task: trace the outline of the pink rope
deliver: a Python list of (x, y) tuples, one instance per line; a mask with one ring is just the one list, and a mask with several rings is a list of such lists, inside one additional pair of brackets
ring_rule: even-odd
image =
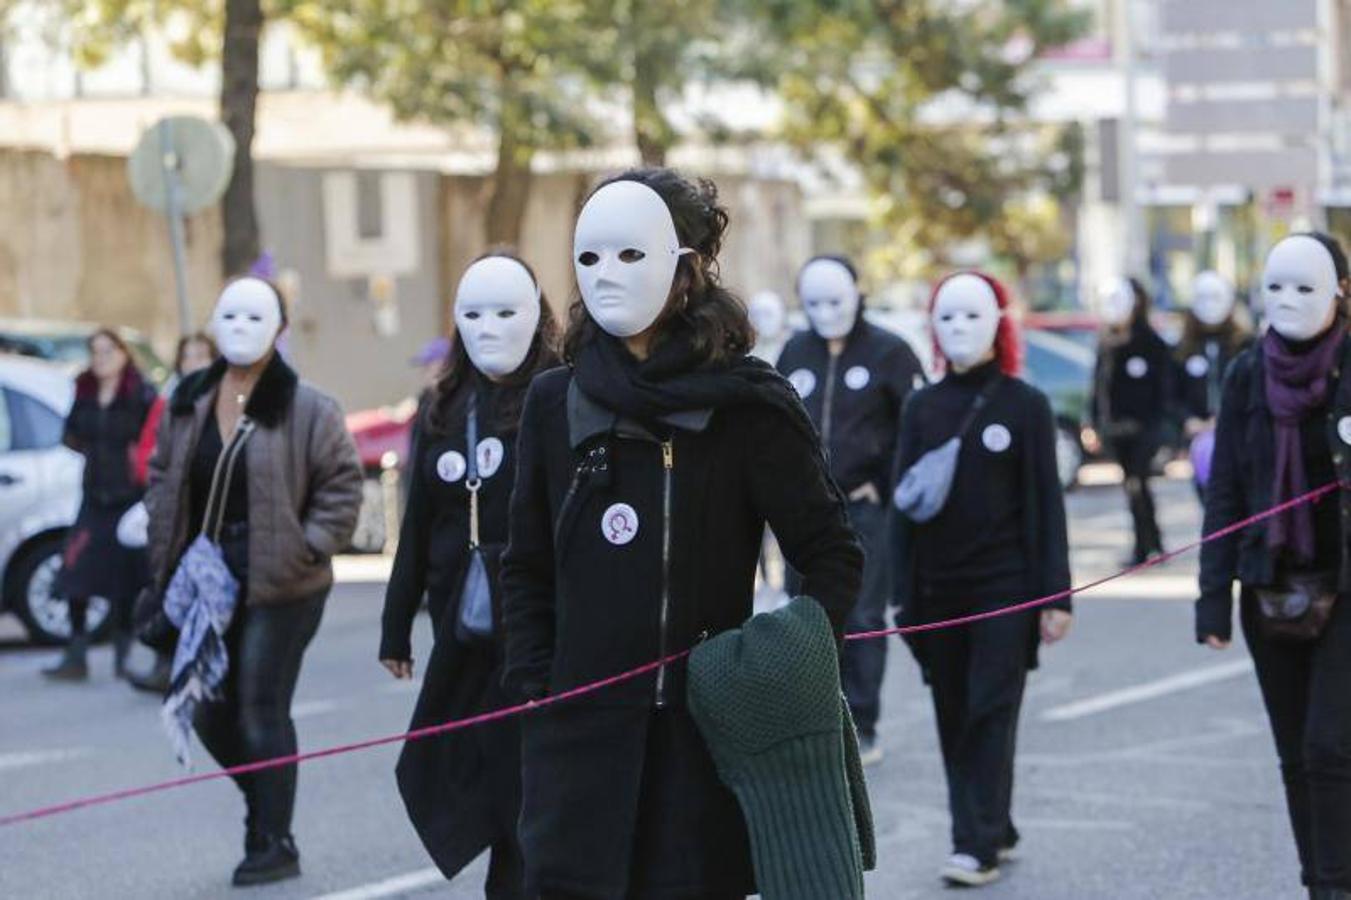
[[(0, 817), (0, 827), (18, 824), (228, 777), (361, 751), (385, 745), (428, 738), (502, 720), (575, 699), (636, 678), (683, 659), (693, 652), (691, 648), (642, 665), (618, 674), (540, 699), (402, 733), (260, 761), (83, 798)], [(850, 634), (844, 639), (852, 641), (950, 628), (1037, 608), (1168, 562), (1209, 542), (1223, 538), (1300, 505), (1313, 502), (1339, 489), (1341, 483), (1333, 482), (1218, 530), (1178, 549), (1078, 587), (1074, 587), (1043, 597), (986, 612), (918, 625)]]

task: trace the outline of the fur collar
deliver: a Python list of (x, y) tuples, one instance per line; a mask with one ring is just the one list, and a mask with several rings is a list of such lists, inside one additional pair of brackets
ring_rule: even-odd
[[(129, 363), (122, 370), (114, 402), (129, 400), (146, 393), (146, 382), (135, 365)], [(76, 398), (79, 402), (97, 399), (99, 387), (98, 379), (91, 370), (85, 370), (78, 375), (75, 382)]]
[[(263, 427), (273, 428), (279, 425), (291, 406), (299, 381), (297, 374), (285, 361), (280, 354), (275, 352), (264, 370), (248, 401), (245, 414)], [(200, 399), (216, 390), (226, 372), (227, 364), (222, 357), (206, 369), (184, 378), (172, 394), (171, 410), (174, 415), (190, 415)]]

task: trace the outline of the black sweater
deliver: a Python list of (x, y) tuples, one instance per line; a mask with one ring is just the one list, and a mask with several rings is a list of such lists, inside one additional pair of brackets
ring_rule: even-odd
[(1178, 393), (1178, 405), (1185, 417), (1206, 420), (1214, 418), (1218, 412), (1224, 374), (1232, 361), (1250, 342), (1242, 342), (1235, 345), (1221, 336), (1204, 337), (1193, 347), (1183, 349), (1178, 356), (1179, 369), (1176, 375), (1176, 385)]
[(99, 382), (88, 370), (77, 377), (75, 399), (65, 424), (63, 443), (84, 457), (83, 482), (83, 503), (123, 508), (137, 502), (144, 494), (144, 485), (139, 482), (135, 468), (135, 450), (145, 421), (156, 398), (155, 392), (135, 368), (127, 366), (113, 399), (106, 407), (99, 403)]
[[(839, 632), (857, 599), (863, 554), (813, 440), (782, 412), (762, 403), (682, 415), (665, 422), (637, 423), (620, 419), (580, 391), (566, 368), (538, 375), (527, 394), (517, 450), (518, 468), (511, 504), (510, 541), (502, 565), (507, 683), (528, 695), (560, 691), (615, 674), (690, 647), (707, 637), (742, 625), (751, 614), (755, 575), (765, 525), (772, 527), (790, 564), (805, 577), (803, 592), (819, 600)], [(582, 699), (580, 704), (629, 706), (684, 705), (684, 668), (678, 664)]]
[[(433, 620), (438, 625), (446, 609), (458, 609), (458, 597), (469, 560), (469, 493), (466, 488), (467, 452), (466, 427), (469, 391), (463, 388), (454, 399), (449, 418), (453, 425), (448, 434), (433, 434), (422, 420), (412, 450), (407, 503), (394, 564), (386, 593), (379, 658), (409, 660), (411, 626), (425, 593)], [(500, 390), (484, 382), (478, 387), (477, 416), (480, 461), (489, 465), (479, 473), (483, 483), (479, 492), (480, 542), (492, 573), (507, 539), (509, 498), (515, 476), (515, 433), (498, 426)]]
[(835, 480), (847, 494), (869, 483), (885, 494), (895, 452), (901, 407), (914, 386), (924, 383), (923, 367), (905, 340), (865, 321), (861, 314), (839, 357), (831, 357), (827, 341), (810, 331), (798, 334), (787, 343), (776, 366), (793, 383), (822, 436)]
[(1093, 390), (1090, 396), (1090, 419), (1100, 434), (1107, 438), (1130, 436), (1142, 433), (1157, 436), (1164, 425), (1169, 422), (1176, 407), (1175, 362), (1167, 343), (1148, 324), (1133, 327), (1128, 339), (1119, 345), (1102, 343), (1095, 367)]
[[(899, 475), (924, 454), (953, 437), (978, 393), (994, 379), (999, 379), (963, 440), (951, 492), (943, 510), (930, 522), (917, 524), (896, 513), (897, 570), (896, 602), (906, 623), (917, 623), (1059, 592), (1071, 586), (1064, 502), (1056, 465), (1054, 416), (1046, 396), (1026, 382), (1003, 375), (993, 361), (964, 374), (950, 374), (937, 384), (917, 391), (906, 405), (897, 470)], [(1071, 610), (1069, 597), (1050, 606)]]

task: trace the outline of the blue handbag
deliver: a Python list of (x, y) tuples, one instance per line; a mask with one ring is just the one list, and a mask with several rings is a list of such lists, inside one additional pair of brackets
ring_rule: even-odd
[(465, 486), (469, 493), (470, 531), (469, 538), (469, 560), (461, 591), (455, 634), (463, 642), (491, 639), (494, 629), (494, 620), (491, 585), (486, 563), (479, 539), (479, 505), (478, 496), (482, 483), (478, 469), (478, 429), (476, 395), (471, 391), (466, 427), (467, 447), (466, 457), (467, 467)]

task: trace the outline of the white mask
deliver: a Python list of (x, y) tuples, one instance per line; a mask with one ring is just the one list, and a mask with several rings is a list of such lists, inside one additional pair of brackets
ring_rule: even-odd
[(1100, 314), (1108, 326), (1120, 326), (1129, 323), (1135, 311), (1136, 301), (1134, 290), (1129, 280), (1124, 278), (1114, 278), (1103, 282), (1098, 291)]
[(786, 312), (784, 302), (776, 292), (766, 290), (758, 292), (751, 297), (748, 303), (748, 312), (751, 323), (756, 332), (758, 340), (774, 342), (781, 335), (786, 323)]
[(855, 324), (860, 303), (860, 296), (857, 284), (847, 268), (837, 260), (817, 259), (807, 263), (800, 272), (798, 280), (798, 291), (805, 313), (818, 336), (828, 340), (843, 338), (849, 334)]
[(274, 288), (258, 278), (244, 277), (231, 282), (220, 294), (211, 321), (213, 336), (222, 356), (230, 363), (237, 366), (249, 366), (264, 358), (274, 345), (282, 326), (280, 302)]
[(541, 313), (538, 287), (526, 268), (515, 260), (500, 256), (490, 256), (474, 263), (464, 273), (457, 288), (454, 315), (457, 332), (473, 365), (486, 376), (500, 378), (515, 372), (525, 360), (535, 336)]
[(1339, 291), (1335, 264), (1327, 249), (1314, 238), (1296, 234), (1281, 241), (1268, 254), (1263, 275), (1263, 286), (1265, 314), (1272, 328), (1288, 339), (1299, 341), (1315, 337), (1325, 328)]
[(995, 292), (986, 280), (974, 274), (964, 273), (950, 277), (940, 286), (931, 315), (931, 321), (941, 353), (955, 368), (965, 370), (977, 365), (987, 356), (994, 344), (1001, 316)]
[(1214, 327), (1224, 324), (1229, 318), (1235, 304), (1235, 291), (1233, 285), (1223, 276), (1212, 270), (1206, 270), (1198, 274), (1193, 281), (1192, 311), (1200, 322), (1208, 326)]
[(574, 236), (573, 264), (585, 307), (600, 327), (613, 336), (625, 338), (640, 334), (655, 322), (667, 304), (680, 255), (695, 251), (680, 247), (671, 213), (662, 198), (648, 186), (628, 179), (606, 185), (592, 195), (579, 215)]

